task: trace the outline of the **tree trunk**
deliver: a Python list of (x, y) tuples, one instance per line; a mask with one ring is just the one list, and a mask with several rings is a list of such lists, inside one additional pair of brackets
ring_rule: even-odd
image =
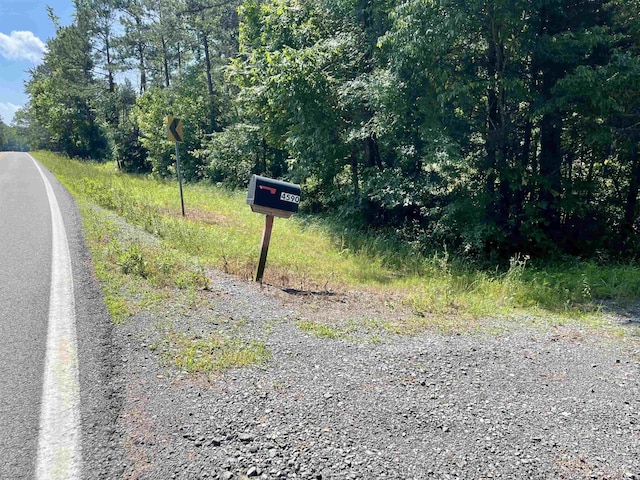
[(354, 198), (358, 201), (360, 195), (359, 186), (359, 181), (358, 160), (358, 156), (355, 151), (352, 151), (350, 159), (351, 161), (352, 185), (353, 185)]
[(514, 219), (513, 227), (510, 235), (511, 241), (517, 244), (521, 241), (521, 233), (522, 223), (524, 219), (524, 204), (529, 188), (525, 184), (525, 176), (530, 162), (532, 138), (532, 123), (530, 119), (527, 119), (524, 128), (522, 146), (519, 155), (519, 164), (516, 169), (516, 177), (514, 181), (514, 191), (512, 200), (512, 204)]
[[(108, 34), (105, 39), (105, 50), (107, 71), (108, 81), (108, 90), (112, 98), (115, 94), (116, 88), (113, 71), (113, 65), (111, 61), (111, 55), (109, 38)], [(118, 112), (117, 107), (115, 102), (109, 107), (112, 111), (108, 113), (109, 118), (107, 119), (111, 126), (115, 127), (118, 123)]]
[(497, 164), (496, 166), (498, 138), (500, 126), (500, 120), (498, 114), (498, 99), (495, 88), (496, 74), (496, 44), (491, 33), (492, 26), (489, 20), (488, 30), (487, 71), (489, 84), (487, 90), (487, 112), (486, 155), (484, 165), (485, 177), (485, 191), (488, 197), (487, 208), (486, 213), (488, 218), (495, 220), (496, 207), (495, 188), (497, 177)]
[[(363, 69), (363, 73), (371, 73), (373, 70), (372, 62), (374, 49), (376, 44), (374, 40), (375, 30), (374, 21), (372, 13), (373, 7), (370, 0), (358, 0), (356, 15), (365, 38), (364, 64)], [(364, 164), (368, 167), (377, 167), (382, 169), (382, 165), (378, 145), (374, 134), (371, 134), (364, 139)], [(364, 125), (373, 118), (373, 114), (369, 108), (363, 106), (361, 110), (361, 118)]]
[[(142, 95), (146, 90), (146, 71), (145, 62), (144, 45), (142, 41), (138, 38), (137, 45), (138, 61), (138, 65), (140, 76), (140, 94)], [(136, 15), (135, 18), (136, 25), (138, 33), (142, 31), (142, 21), (140, 17)]]
[(165, 79), (165, 87), (170, 87), (170, 82), (169, 65), (167, 47), (166, 40), (163, 34), (161, 37), (161, 41), (163, 57), (163, 68)]
[(364, 139), (364, 144), (365, 164), (369, 167), (376, 167), (382, 169), (381, 159), (377, 142), (372, 135)]
[[(538, 200), (540, 209), (546, 226), (545, 232), (554, 243), (558, 244), (561, 237), (560, 227), (561, 223), (559, 201), (562, 185), (561, 172), (562, 160), (561, 137), (563, 125), (562, 113), (555, 106), (551, 106), (551, 111), (542, 115), (539, 126), (540, 134), (539, 176), (540, 174)], [(541, 73), (540, 94), (543, 103), (549, 105), (554, 99), (553, 89), (557, 82), (564, 74), (566, 66), (559, 62), (555, 58), (543, 56), (539, 61), (534, 63)], [(552, 7), (543, 7), (540, 13), (542, 18), (540, 35), (554, 35), (563, 30), (567, 27), (554, 17), (554, 13)]]
[(105, 39), (105, 50), (107, 66), (108, 84), (109, 93), (113, 94), (115, 91), (115, 84), (114, 77), (112, 69), (111, 57), (110, 48), (109, 38), (108, 35)]
[(182, 72), (182, 51), (180, 46), (180, 42), (178, 42), (177, 45), (177, 55), (178, 71), (180, 75)]
[(207, 84), (209, 99), (209, 110), (210, 132), (214, 131), (216, 126), (216, 122), (214, 104), (214, 92), (211, 68), (210, 54), (208, 37), (206, 32), (202, 32), (202, 39), (205, 57), (205, 63)]
[(623, 245), (628, 246), (630, 238), (633, 234), (633, 229), (637, 214), (638, 195), (640, 191), (640, 158), (639, 158), (637, 141), (633, 139), (630, 147), (631, 165), (631, 174), (629, 184), (629, 188), (625, 204), (624, 217), (621, 227), (621, 233)]
[(562, 118), (558, 112), (543, 115), (540, 125), (540, 148), (539, 169), (541, 178), (539, 196), (539, 205), (546, 221), (548, 235), (555, 242), (559, 241), (561, 225), (559, 199), (562, 188), (561, 170), (562, 162), (561, 142)]
[(139, 66), (140, 80), (140, 94), (142, 95), (146, 90), (146, 70), (145, 65), (144, 48), (142, 43), (138, 43)]
[[(510, 183), (507, 170), (504, 107), (504, 94), (502, 90), (504, 48), (500, 39), (499, 25), (495, 21), (495, 12), (490, 12), (487, 18), (487, 71), (488, 77), (487, 100), (487, 123), (486, 146), (487, 155), (484, 167), (486, 175), (485, 189), (489, 199), (486, 212), (487, 218), (493, 221), (504, 232), (508, 224), (510, 198)], [(496, 182), (499, 186), (496, 192)]]

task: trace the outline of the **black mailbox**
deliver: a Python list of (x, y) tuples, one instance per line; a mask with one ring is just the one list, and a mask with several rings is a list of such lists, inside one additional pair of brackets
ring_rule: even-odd
[(252, 175), (249, 185), (247, 201), (253, 212), (280, 217), (288, 218), (294, 213), (298, 211), (298, 206), (300, 201), (301, 189), (299, 185), (293, 184), (256, 175)]

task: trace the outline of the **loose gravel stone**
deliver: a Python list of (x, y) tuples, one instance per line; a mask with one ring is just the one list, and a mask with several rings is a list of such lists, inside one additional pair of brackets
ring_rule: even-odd
[(254, 436), (248, 433), (242, 433), (238, 435), (238, 438), (241, 442), (246, 443), (253, 441), (254, 437)]
[[(232, 478), (293, 479), (471, 479), (490, 478), (542, 480), (560, 478), (569, 480), (638, 478), (640, 471), (640, 344), (636, 322), (625, 326), (637, 335), (618, 340), (573, 326), (530, 327), (488, 319), (501, 329), (501, 334), (444, 335), (429, 333), (401, 336), (384, 332), (369, 340), (366, 325), (358, 327), (354, 319), (363, 313), (394, 315), (398, 310), (383, 311), (367, 294), (324, 296), (287, 292), (212, 273), (210, 307), (164, 317), (145, 312), (114, 328), (113, 340), (124, 362), (117, 362), (114, 378), (123, 396), (117, 431), (126, 459), (116, 459), (125, 478), (164, 479)], [(272, 355), (267, 365), (227, 371), (215, 376), (191, 375), (167, 365), (165, 353), (140, 346), (163, 344), (168, 321), (172, 330), (201, 336), (222, 331), (264, 341)], [(329, 326), (342, 322), (354, 329), (353, 338), (319, 338), (297, 327), (299, 320), (323, 317)], [(222, 322), (223, 318), (243, 319), (240, 327)]]

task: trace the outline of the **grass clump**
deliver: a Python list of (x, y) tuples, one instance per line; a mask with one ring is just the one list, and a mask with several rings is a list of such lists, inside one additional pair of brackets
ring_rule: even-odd
[(218, 335), (212, 335), (206, 338), (194, 337), (184, 334), (173, 333), (169, 336), (171, 361), (177, 368), (190, 373), (218, 373), (229, 369), (264, 364), (270, 359), (270, 353), (262, 342), (246, 341), (236, 338), (228, 338)]
[(329, 325), (308, 320), (300, 320), (295, 323), (299, 329), (316, 337), (316, 338), (335, 339), (345, 339), (349, 338), (349, 329)]

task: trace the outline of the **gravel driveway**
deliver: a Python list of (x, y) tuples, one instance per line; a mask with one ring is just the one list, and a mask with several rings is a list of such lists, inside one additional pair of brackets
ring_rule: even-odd
[[(101, 471), (91, 472), (97, 478), (154, 479), (449, 479), (615, 479), (640, 478), (640, 326), (634, 316), (611, 320), (627, 323), (628, 335), (621, 339), (574, 326), (539, 326), (512, 322), (498, 334), (470, 333), (460, 335), (428, 333), (410, 336), (387, 334), (372, 336), (356, 328), (348, 338), (319, 338), (298, 327), (301, 320), (339, 321), (410, 314), (363, 293), (338, 296), (306, 295), (258, 285), (213, 272), (208, 307), (181, 314), (145, 312), (114, 328), (112, 342), (116, 356), (113, 377), (117, 426), (112, 443), (119, 449)], [(263, 341), (272, 354), (265, 366), (232, 370), (216, 376), (188, 375), (168, 363), (161, 343), (168, 328), (199, 335), (234, 328), (239, 335)]]

